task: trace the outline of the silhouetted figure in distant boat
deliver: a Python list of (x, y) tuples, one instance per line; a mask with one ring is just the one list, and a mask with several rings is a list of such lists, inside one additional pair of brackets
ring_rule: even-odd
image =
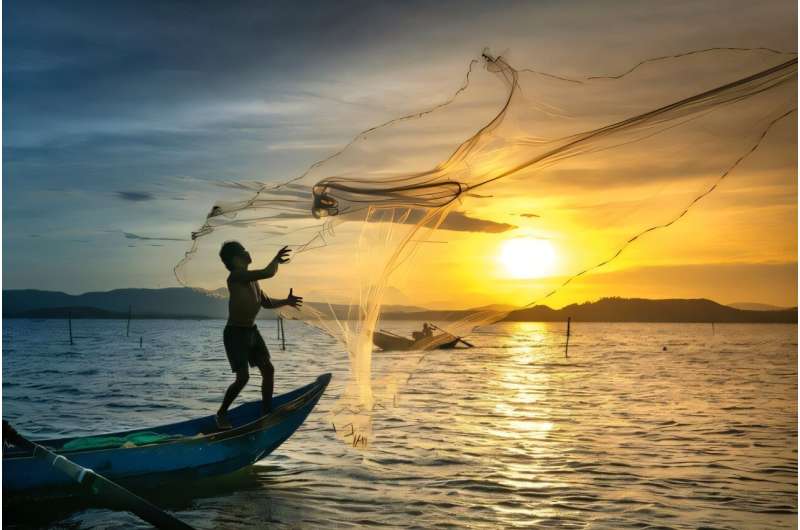
[(229, 317), (223, 334), (225, 350), (232, 370), (237, 376), (226, 392), (222, 404), (215, 417), (217, 428), (228, 429), (232, 428), (227, 416), (228, 408), (249, 380), (249, 366), (259, 367), (262, 378), (262, 415), (271, 411), (271, 404), (274, 380), (274, 368), (270, 361), (270, 354), (255, 324), (255, 318), (261, 308), (275, 308), (284, 306), (301, 307), (303, 298), (293, 295), (291, 288), (287, 300), (271, 300), (260, 288), (257, 281), (275, 276), (280, 265), (289, 261), (289, 250), (284, 246), (264, 269), (248, 270), (248, 266), (252, 263), (251, 256), (239, 242), (230, 241), (223, 244), (220, 250), (220, 258), (230, 273), (227, 279), (227, 285), (230, 297), (229, 302)]
[(422, 331), (416, 331), (412, 333), (412, 337), (416, 340), (420, 340), (426, 338), (433, 337), (433, 332), (432, 328), (426, 321), (423, 325)]

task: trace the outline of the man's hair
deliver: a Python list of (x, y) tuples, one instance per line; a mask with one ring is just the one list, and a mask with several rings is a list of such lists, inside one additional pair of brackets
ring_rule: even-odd
[(232, 270), (232, 261), (234, 257), (242, 253), (243, 245), (237, 241), (227, 241), (222, 244), (219, 254), (220, 258), (225, 266), (229, 271)]

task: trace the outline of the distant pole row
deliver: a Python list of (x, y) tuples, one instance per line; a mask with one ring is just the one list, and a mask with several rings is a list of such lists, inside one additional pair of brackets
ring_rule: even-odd
[[(72, 329), (71, 309), (68, 313), (68, 323), (69, 341), (70, 345), (74, 345)], [(129, 305), (128, 317), (126, 327), (126, 337), (130, 337), (130, 326), (132, 315), (132, 306)], [(144, 337), (140, 336), (139, 347), (142, 348), (143, 346), (143, 338)], [(282, 322), (281, 324), (281, 331), (282, 329)]]

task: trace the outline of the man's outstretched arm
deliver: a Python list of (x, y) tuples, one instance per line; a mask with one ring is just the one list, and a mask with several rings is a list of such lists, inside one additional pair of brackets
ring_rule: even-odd
[(284, 245), (279, 251), (270, 263), (264, 269), (237, 271), (232, 271), (230, 277), (232, 281), (249, 283), (248, 282), (256, 281), (273, 277), (277, 272), (279, 265), (289, 262), (290, 250)]
[(290, 289), (288, 297), (285, 299), (276, 299), (274, 300), (268, 297), (262, 290), (260, 291), (261, 297), (261, 306), (265, 308), (276, 308), (285, 306), (289, 306), (297, 308), (301, 307), (303, 302), (303, 298), (292, 294), (294, 289)]

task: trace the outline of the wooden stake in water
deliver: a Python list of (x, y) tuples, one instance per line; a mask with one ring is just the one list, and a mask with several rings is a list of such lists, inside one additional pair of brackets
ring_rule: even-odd
[(571, 317), (568, 317), (567, 324), (566, 338), (565, 351), (565, 358), (568, 358), (568, 352), (569, 340), (571, 333), (570, 327), (571, 325)]
[(140, 341), (139, 346), (141, 350), (143, 342), (143, 338), (141, 335), (140, 337)]
[(282, 350), (286, 351), (285, 350), (285, 345), (286, 347), (285, 340), (285, 334), (283, 318), (279, 317), (280, 332), (281, 338), (281, 344)]
[(126, 333), (126, 337), (129, 337), (130, 329), (130, 324), (132, 312), (132, 307), (133, 306), (129, 305), (129, 311), (128, 315)]
[(70, 345), (73, 345), (73, 338), (71, 320), (71, 311), (69, 311), (68, 314), (68, 323), (69, 335)]

